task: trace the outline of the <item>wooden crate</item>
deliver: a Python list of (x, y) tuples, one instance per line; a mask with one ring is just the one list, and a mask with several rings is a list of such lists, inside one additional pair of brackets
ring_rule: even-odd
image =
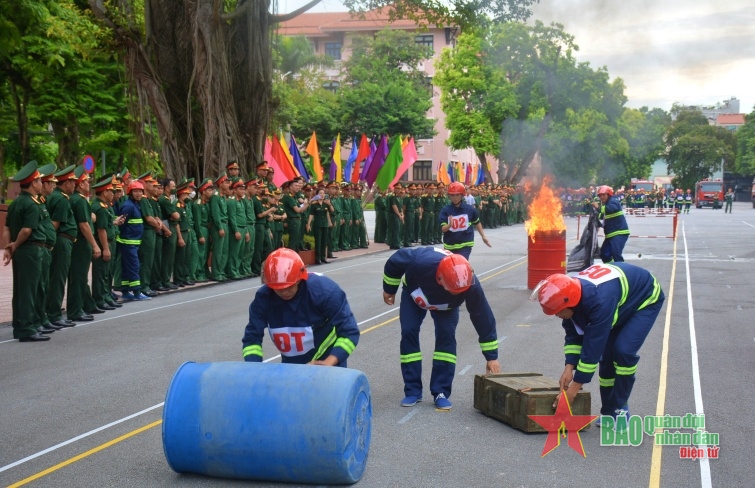
[[(488, 416), (499, 420), (525, 432), (547, 432), (541, 426), (530, 419), (527, 415), (552, 415), (555, 411), (553, 405), (560, 391), (558, 381), (544, 376), (539, 373), (526, 373), (507, 373), (484, 375), (476, 375), (474, 382), (474, 408)], [(591, 409), (591, 394), (586, 391), (580, 391), (571, 407), (573, 415), (590, 415)]]

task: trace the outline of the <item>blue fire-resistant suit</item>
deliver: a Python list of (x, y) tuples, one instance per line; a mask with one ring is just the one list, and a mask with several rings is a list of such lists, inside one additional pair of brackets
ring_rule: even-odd
[(605, 237), (600, 252), (600, 257), (604, 263), (615, 262), (624, 262), (622, 252), (630, 234), (624, 213), (619, 200), (615, 197), (610, 197), (606, 203), (600, 207), (599, 218), (603, 223)]
[(465, 302), (473, 325), (478, 333), (480, 347), (486, 360), (498, 359), (498, 345), (495, 319), (478, 280), (466, 291), (457, 295), (449, 294), (436, 280), (436, 271), (440, 262), (450, 252), (430, 247), (397, 250), (384, 265), (383, 291), (391, 295), (395, 295), (401, 282), (403, 285), (400, 306), (401, 340), (400, 345), (401, 368), (406, 396), (422, 396), (422, 358), (419, 341), (420, 328), (428, 309), (434, 321), (436, 338), (430, 387), (433, 398), (441, 393), (450, 398), (456, 361), (456, 346), (455, 331), (459, 318), (459, 307)]
[(259, 289), (249, 308), (249, 319), (242, 342), (244, 360), (250, 362), (261, 362), (263, 357), (262, 343), (266, 327), (274, 344), (280, 352), (283, 363), (305, 364), (311, 361), (322, 360), (332, 354), (338, 358), (338, 366), (346, 367), (347, 358), (354, 350), (359, 340), (360, 332), (343, 291), (333, 280), (320, 274), (309, 273), (308, 279), (299, 282), (299, 288), (295, 296), (289, 300), (282, 299), (269, 287), (263, 286)]
[(563, 320), (562, 325), (566, 332), (564, 350), (566, 364), (575, 365), (574, 382), (589, 383), (600, 364), (599, 377), (602, 405), (601, 414), (608, 415), (627, 404), (634, 382), (639, 358), (637, 354), (661, 310), (665, 296), (656, 278), (645, 269), (624, 263), (595, 264), (576, 275), (581, 282), (582, 288), (580, 301), (573, 309), (573, 317)]
[(143, 216), (138, 202), (129, 197), (123, 202), (119, 208), (119, 216), (125, 216), (126, 220), (119, 230), (119, 234), (116, 238), (117, 248), (121, 258), (121, 283), (115, 283), (124, 291), (134, 292), (137, 296), (141, 291), (140, 274), (140, 264), (138, 256), (138, 251), (144, 230)]
[(474, 227), (479, 221), (479, 212), (475, 207), (468, 204), (462, 200), (458, 207), (452, 204), (449, 204), (442, 208), (439, 214), (439, 225), (448, 225), (449, 229), (443, 234), (443, 244), (445, 249), (451, 252), (463, 255), (467, 259), (469, 259), (474, 241)]

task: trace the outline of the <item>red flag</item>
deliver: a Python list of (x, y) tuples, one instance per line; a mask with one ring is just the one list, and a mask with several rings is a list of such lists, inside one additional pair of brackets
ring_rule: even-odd
[(359, 147), (357, 155), (352, 172), (351, 179), (351, 183), (358, 183), (360, 174), (360, 168), (361, 162), (365, 160), (369, 156), (370, 152), (370, 146), (369, 141), (366, 135), (362, 133), (362, 136)]
[(276, 134), (273, 136), (271, 151), (276, 169), (276, 176), (280, 173), (289, 181), (293, 179), (297, 176), (294, 168), (288, 158)]

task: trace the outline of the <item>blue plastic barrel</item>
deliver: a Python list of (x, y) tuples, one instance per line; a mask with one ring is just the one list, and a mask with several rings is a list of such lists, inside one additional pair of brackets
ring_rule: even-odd
[(163, 413), (162, 433), (165, 456), (170, 467), (178, 473), (195, 473), (226, 478), (324, 484), (350, 484), (359, 480), (365, 469), (370, 445), (372, 408), (369, 384), (363, 372), (345, 368), (305, 365), (252, 363), (244, 362), (198, 363), (186, 362), (178, 368), (167, 391)]

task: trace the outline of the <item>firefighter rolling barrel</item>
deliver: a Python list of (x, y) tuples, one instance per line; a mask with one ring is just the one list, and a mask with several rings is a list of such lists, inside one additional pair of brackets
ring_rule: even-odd
[(315, 484), (351, 484), (359, 480), (365, 470), (371, 437), (371, 400), (369, 384), (365, 375), (357, 370), (306, 365), (253, 363), (249, 362), (196, 363), (186, 362), (177, 370), (167, 391), (163, 413), (163, 447), (168, 464), (177, 473), (192, 473), (229, 478)]

